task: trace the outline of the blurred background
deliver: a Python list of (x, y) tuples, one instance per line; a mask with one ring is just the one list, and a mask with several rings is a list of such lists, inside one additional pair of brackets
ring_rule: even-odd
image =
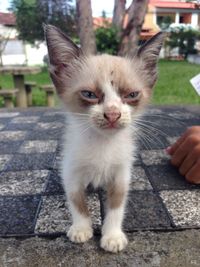
[[(5, 68), (9, 66), (37, 66), (41, 67), (41, 71), (36, 74), (29, 74), (25, 76), (25, 80), (36, 82), (36, 85), (33, 91), (32, 105), (46, 105), (45, 93), (40, 87), (51, 82), (48, 75), (47, 66), (48, 60), (42, 25), (43, 23), (55, 25), (62, 29), (72, 40), (86, 52), (94, 54), (99, 53), (106, 53), (123, 56), (128, 54), (131, 55), (136, 48), (144, 42), (160, 31), (164, 31), (168, 32), (168, 36), (160, 54), (160, 60), (159, 65), (160, 77), (157, 84), (153, 98), (154, 104), (200, 104), (200, 99), (189, 82), (191, 78), (200, 72), (200, 1), (173, 0), (163, 1), (153, 0), (106, 0), (97, 1), (93, 0), (23, 0), (0, 0), (0, 63), (1, 67)], [(12, 75), (2, 72), (0, 80), (0, 88), (14, 88), (13, 84)], [(4, 98), (0, 96), (0, 106), (4, 106)]]

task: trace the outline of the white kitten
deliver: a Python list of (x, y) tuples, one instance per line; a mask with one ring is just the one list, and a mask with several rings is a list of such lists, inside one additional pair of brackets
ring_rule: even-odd
[(92, 224), (85, 199), (85, 189), (90, 182), (95, 186), (105, 186), (107, 190), (107, 211), (102, 230), (101, 247), (108, 251), (117, 252), (123, 249), (127, 244), (127, 239), (122, 230), (122, 223), (131, 174), (131, 168), (133, 163), (135, 150), (134, 136), (136, 136), (136, 127), (134, 127), (134, 120), (141, 115), (145, 106), (149, 101), (157, 76), (156, 65), (164, 34), (160, 33), (155, 36), (138, 50), (133, 57), (125, 58), (107, 55), (86, 55), (67, 37), (56, 27), (47, 25), (45, 31), (48, 48), (50, 64), (50, 74), (59, 95), (65, 105), (67, 112), (68, 122), (62, 167), (62, 177), (73, 219), (73, 223), (67, 234), (72, 242), (84, 242), (93, 236)]

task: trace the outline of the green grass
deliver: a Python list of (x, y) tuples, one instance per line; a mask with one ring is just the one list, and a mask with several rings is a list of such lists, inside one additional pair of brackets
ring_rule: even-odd
[(189, 81), (192, 77), (200, 73), (200, 66), (195, 64), (191, 64), (185, 61), (169, 61), (161, 60), (159, 63), (159, 77), (156, 85), (154, 89), (153, 99), (153, 103), (161, 105), (168, 104), (200, 104), (200, 98), (192, 86)]
[[(189, 81), (192, 77), (200, 73), (200, 65), (191, 64), (185, 61), (171, 61), (161, 60), (159, 63), (159, 77), (156, 85), (154, 89), (153, 100), (153, 104), (163, 105), (170, 104), (193, 104), (200, 105), (200, 98), (195, 91)], [(51, 83), (47, 70), (44, 68), (42, 72), (38, 74), (32, 75), (28, 75), (24, 78), (28, 81), (35, 81), (37, 84), (37, 88), (34, 88), (33, 93), (33, 105), (38, 106), (42, 106), (46, 105), (46, 101), (45, 92), (39, 89), (40, 85)], [(2, 75), (0, 78), (0, 86), (3, 88), (12, 88), (14, 87), (11, 75)], [(3, 100), (4, 99), (0, 98), (0, 106), (3, 106)]]
[[(45, 92), (41, 90), (40, 89), (39, 87), (44, 84), (48, 84), (52, 82), (51, 81), (48, 72), (46, 68), (43, 68), (41, 72), (37, 74), (27, 75), (25, 76), (25, 80), (28, 81), (34, 81), (37, 83), (37, 87), (34, 88), (32, 92), (33, 92), (33, 105), (36, 106), (45, 106), (46, 104), (46, 99)], [(12, 88), (14, 87), (13, 80), (11, 75), (4, 75), (0, 76), (0, 86), (3, 88)], [(3, 100), (4, 99), (0, 98), (0, 106), (3, 106)]]

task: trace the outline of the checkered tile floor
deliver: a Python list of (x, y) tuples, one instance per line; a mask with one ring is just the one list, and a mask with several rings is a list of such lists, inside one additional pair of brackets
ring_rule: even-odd
[[(35, 108), (26, 110), (4, 111), (0, 111), (0, 236), (10, 236), (57, 235), (64, 234), (69, 226), (71, 221), (65, 198), (59, 173), (59, 162), (61, 158), (61, 151), (62, 143), (61, 138), (65, 122), (64, 114), (61, 110), (42, 108)], [(175, 168), (171, 166), (168, 156), (164, 153), (163, 148), (174, 142), (187, 127), (193, 125), (200, 125), (200, 114), (199, 107), (193, 108), (160, 107), (149, 109), (145, 116), (153, 136), (148, 142), (143, 140), (138, 141), (139, 148), (135, 166), (133, 170), (124, 228), (128, 232), (139, 230), (173, 230), (184, 228), (200, 228), (200, 186), (188, 184)], [(104, 217), (105, 193), (100, 189), (95, 192), (88, 190), (88, 202), (94, 225), (97, 234)]]

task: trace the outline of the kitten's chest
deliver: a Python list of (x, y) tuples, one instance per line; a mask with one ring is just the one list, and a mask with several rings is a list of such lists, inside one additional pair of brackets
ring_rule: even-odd
[(120, 135), (109, 138), (105, 138), (93, 135), (89, 135), (84, 137), (75, 139), (77, 138), (74, 137), (73, 141), (70, 146), (71, 148), (71, 156), (79, 165), (86, 166), (93, 166), (99, 169), (106, 169), (113, 165), (118, 165), (122, 163), (127, 160), (130, 160), (132, 156), (132, 150), (133, 148), (131, 140), (125, 135), (120, 136)]

